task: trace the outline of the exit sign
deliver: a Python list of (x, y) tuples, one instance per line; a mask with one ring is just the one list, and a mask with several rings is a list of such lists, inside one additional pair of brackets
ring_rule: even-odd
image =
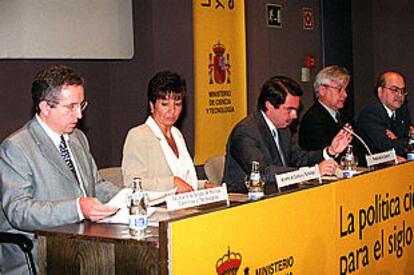
[(267, 24), (268, 27), (281, 28), (282, 28), (282, 7), (281, 5), (273, 4), (266, 4), (266, 8)]

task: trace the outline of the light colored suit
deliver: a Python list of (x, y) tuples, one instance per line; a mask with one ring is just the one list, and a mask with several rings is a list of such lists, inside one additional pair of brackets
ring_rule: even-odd
[[(35, 118), (23, 127), (4, 140), (0, 147), (0, 176), (3, 212), (0, 213), (0, 231), (25, 233), (33, 240), (33, 231), (44, 228), (79, 222), (80, 220), (77, 210), (76, 199), (84, 196), (74, 176), (62, 158), (57, 148)], [(80, 130), (76, 129), (70, 135), (69, 144), (78, 168), (87, 196), (96, 197), (104, 203), (119, 191), (119, 187), (105, 181), (99, 176), (95, 162), (89, 150), (89, 146), (85, 135)], [(2, 245), (2, 258), (0, 258), (0, 267), (4, 270), (15, 268), (11, 264), (17, 263), (24, 266), (26, 262), (18, 263), (15, 253), (20, 253), (17, 248), (7, 245)], [(34, 253), (36, 259), (36, 247)]]
[[(166, 191), (173, 188), (173, 179), (174, 175), (165, 156), (160, 144), (161, 139), (155, 135), (153, 131), (147, 123), (146, 123), (133, 128), (129, 131), (124, 144), (122, 166), (124, 186), (132, 186), (133, 177), (138, 176), (142, 177), (143, 187), (145, 190), (158, 191)], [(176, 141), (178, 147), (185, 148), (178, 153), (185, 155), (188, 160), (187, 162), (187, 168), (193, 179), (197, 180), (195, 173), (195, 169), (186, 147), (184, 138), (179, 130), (175, 128), (175, 132), (179, 135)], [(197, 181), (195, 184), (197, 189)]]

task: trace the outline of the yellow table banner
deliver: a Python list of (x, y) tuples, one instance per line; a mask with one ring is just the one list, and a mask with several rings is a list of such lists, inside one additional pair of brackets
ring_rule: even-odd
[(246, 62), (245, 29), (245, 12), (244, 1), (193, 0), (193, 9), (194, 49), (195, 107), (195, 164), (203, 164), (209, 156), (218, 155), (224, 155), (226, 141), (231, 130), (236, 123), (246, 116)]
[(414, 169), (414, 161), (402, 165), (368, 173), (353, 178), (229, 208), (172, 222), (169, 226), (170, 249), (169, 254), (170, 271), (174, 274), (248, 274), (252, 275), (279, 274), (315, 274), (319, 275), (376, 274), (414, 274)]

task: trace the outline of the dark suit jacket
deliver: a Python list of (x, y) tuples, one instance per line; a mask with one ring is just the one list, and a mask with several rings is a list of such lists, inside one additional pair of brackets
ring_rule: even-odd
[(369, 101), (363, 108), (358, 116), (356, 124), (356, 130), (365, 141), (373, 153), (381, 152), (395, 148), (397, 155), (405, 156), (405, 153), (403, 149), (407, 142), (408, 138), (409, 128), (411, 124), (411, 119), (409, 111), (406, 104), (396, 111), (396, 120), (394, 134), (399, 138), (396, 140), (392, 140), (387, 137), (384, 130), (393, 128), (392, 122), (387, 113), (385, 108), (377, 97), (372, 97)]
[(226, 157), (224, 175), (224, 182), (227, 184), (229, 192), (247, 193), (247, 189), (244, 183), (245, 176), (250, 172), (252, 161), (258, 161), (260, 164), (262, 175), (265, 181), (265, 194), (277, 192), (276, 181), (274, 175), (278, 173), (290, 171), (302, 166), (313, 165), (323, 160), (322, 150), (310, 152), (303, 151), (298, 145), (291, 140), (291, 132), (287, 129), (278, 129), (279, 138), (281, 147), (284, 152), (285, 160), (288, 167), (283, 167), (274, 140), (268, 127), (263, 117), (260, 112), (255, 112), (244, 119), (236, 125), (229, 137), (226, 150)]
[[(0, 211), (0, 231), (9, 232), (17, 232), (25, 234), (35, 242), (33, 231), (44, 228), (79, 222), (80, 218), (77, 211), (76, 200), (82, 196), (82, 192), (74, 176), (60, 155), (59, 151), (35, 118), (22, 128), (4, 140), (0, 147), (0, 179), (2, 211)], [(121, 189), (104, 180), (99, 176), (95, 162), (89, 150), (89, 146), (85, 135), (79, 130), (75, 129), (70, 136), (69, 144), (79, 170), (86, 192), (88, 196), (95, 196), (103, 202), (107, 201)], [(15, 246), (1, 244), (0, 249), (0, 273), (15, 272), (14, 274), (25, 274), (20, 268), (25, 266), (25, 258), (19, 258), (20, 250)], [(36, 242), (33, 254), (36, 258)]]
[(336, 122), (325, 108), (317, 101), (311, 106), (311, 107), (304, 115), (301, 122), (300, 126), (299, 137), (299, 145), (303, 148), (307, 150), (314, 150), (323, 149), (329, 145), (330, 145), (332, 140), (340, 130), (342, 125)]

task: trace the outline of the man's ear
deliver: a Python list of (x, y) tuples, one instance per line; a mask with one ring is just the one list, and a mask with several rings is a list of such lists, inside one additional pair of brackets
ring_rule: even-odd
[(154, 110), (154, 106), (152, 102), (149, 102), (150, 110), (151, 114), (152, 114)]
[(40, 113), (45, 114), (43, 115), (48, 115), (48, 114), (50, 110), (50, 108), (49, 104), (45, 101), (41, 101), (39, 104)]
[(320, 85), (319, 88), (319, 96), (325, 96), (327, 92), (327, 87), (326, 87), (322, 85)]
[(384, 91), (383, 87), (378, 87), (377, 90), (377, 94), (378, 98), (382, 98)]
[(266, 110), (273, 109), (275, 109), (275, 107), (267, 100), (266, 99), (265, 104)]

